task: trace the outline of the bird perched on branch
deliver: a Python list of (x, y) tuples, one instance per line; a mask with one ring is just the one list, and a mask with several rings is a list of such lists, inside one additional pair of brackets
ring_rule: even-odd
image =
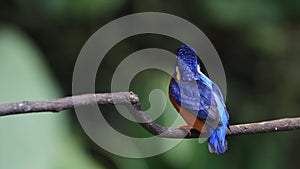
[(219, 154), (225, 152), (227, 148), (226, 133), (226, 129), (229, 125), (229, 116), (225, 106), (223, 97), (218, 86), (213, 82), (206, 75), (201, 72), (196, 51), (191, 46), (183, 45), (177, 49), (177, 63), (175, 66), (174, 75), (171, 79), (169, 86), (169, 95), (171, 102), (186, 122), (188, 126), (180, 126), (191, 134), (190, 129), (194, 128), (208, 137), (208, 147), (210, 152)]

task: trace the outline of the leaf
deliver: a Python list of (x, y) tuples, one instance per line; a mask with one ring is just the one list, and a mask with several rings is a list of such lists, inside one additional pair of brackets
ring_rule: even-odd
[[(99, 168), (99, 165), (90, 159), (84, 152), (81, 146), (68, 129), (68, 123), (65, 111), (57, 114), (49, 113), (39, 113), (1, 117), (0, 122), (0, 168), (7, 169), (14, 169), (35, 168), (46, 169), (69, 168)], [(0, 76), (1, 80), (0, 87), (0, 103), (13, 102), (24, 100), (40, 100), (57, 98), (61, 96), (61, 91), (42, 58), (42, 55), (29, 37), (19, 30), (13, 27), (0, 27)]]

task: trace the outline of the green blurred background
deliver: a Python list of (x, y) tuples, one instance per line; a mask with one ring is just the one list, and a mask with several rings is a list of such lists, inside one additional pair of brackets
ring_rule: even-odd
[[(218, 1), (161, 1), (157, 0), (147, 1), (134, 0), (130, 1), (122, 0), (54, 0), (50, 1), (30, 0), (1, 0), (0, 8), (0, 103), (4, 103), (25, 100), (39, 100), (56, 98), (71, 95), (73, 69), (78, 53), (85, 42), (94, 32), (107, 23), (124, 15), (139, 12), (152, 11), (170, 13), (188, 20), (200, 28), (210, 39), (220, 55), (227, 77), (227, 102), (231, 124), (252, 122), (287, 117), (299, 117), (300, 101), (300, 77), (300, 56), (300, 1), (282, 1), (278, 0), (268, 1), (257, 0), (232, 2)], [(137, 168), (141, 169), (160, 168), (214, 168), (246, 169), (259, 168), (269, 169), (284, 168), (298, 168), (300, 131), (229, 137), (229, 150), (223, 155), (209, 154), (206, 144), (199, 144), (197, 140), (185, 140), (169, 152), (154, 157), (142, 159), (133, 159), (120, 157), (107, 152), (94, 144), (82, 130), (74, 112), (67, 111), (57, 114), (48, 113), (5, 117), (0, 118), (0, 169), (17, 169), (22, 168), (43, 169), (122, 168)], [(131, 37), (115, 45), (107, 55), (101, 68), (98, 73), (102, 78), (97, 81), (97, 92), (109, 92), (111, 76), (118, 63), (132, 52), (149, 47), (156, 47), (175, 52), (179, 42), (164, 36), (147, 34)], [(169, 76), (157, 70), (149, 70), (140, 73), (132, 82), (130, 88), (140, 95), (144, 107), (149, 108), (148, 95), (152, 88), (167, 90)], [(129, 135), (142, 136), (148, 135), (140, 126), (124, 119), (110, 106), (101, 106), (102, 110), (111, 112), (106, 118), (119, 131)], [(176, 115), (169, 102), (164, 115), (157, 121), (162, 124), (168, 126), (170, 117), (166, 114)]]

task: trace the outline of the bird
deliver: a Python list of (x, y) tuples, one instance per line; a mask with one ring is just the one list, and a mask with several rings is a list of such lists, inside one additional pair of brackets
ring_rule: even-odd
[(190, 129), (194, 129), (207, 135), (208, 139), (208, 148), (211, 153), (221, 154), (227, 150), (226, 129), (229, 128), (229, 115), (221, 92), (218, 86), (207, 76), (202, 72), (198, 58), (197, 52), (190, 45), (180, 45), (177, 50), (177, 62), (174, 68), (174, 73), (169, 84), (169, 99), (177, 111), (183, 118), (187, 124), (187, 125), (179, 127), (185, 129), (191, 135)]

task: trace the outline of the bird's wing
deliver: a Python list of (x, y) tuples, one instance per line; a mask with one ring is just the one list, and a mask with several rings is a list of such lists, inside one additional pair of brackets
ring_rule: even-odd
[(214, 120), (219, 119), (219, 114), (217, 108), (216, 110), (217, 105), (215, 99), (216, 99), (214, 93), (212, 86), (210, 86), (205, 83), (198, 81), (176, 81), (176, 80), (172, 78), (169, 88), (170, 92), (170, 97), (172, 97), (176, 102), (176, 103), (190, 112), (200, 119), (204, 120), (208, 118), (208, 117)]
[(223, 96), (218, 86), (214, 83), (212, 83), (212, 86), (215, 96), (218, 100), (220, 104), (221, 105), (216, 105), (220, 107), (221, 106), (223, 107), (225, 112), (226, 112), (227, 119), (229, 119), (229, 115), (226, 109), (226, 106), (224, 102)]
[(210, 88), (211, 96), (212, 96), (211, 100), (212, 102), (210, 106), (211, 115), (212, 114), (218, 114), (219, 116), (218, 118), (223, 115), (224, 111), (228, 119), (229, 119), (229, 115), (226, 109), (226, 107), (223, 96), (219, 87), (204, 74), (201, 72), (199, 72), (201, 76), (201, 80), (203, 84), (204, 84)]

